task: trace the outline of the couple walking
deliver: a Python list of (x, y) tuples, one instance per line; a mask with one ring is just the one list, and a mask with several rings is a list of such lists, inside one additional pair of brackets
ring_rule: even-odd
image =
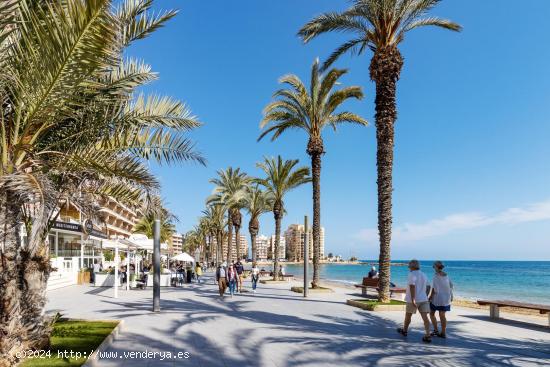
[[(430, 343), (432, 336), (437, 336), (441, 338), (446, 338), (446, 329), (447, 325), (446, 312), (450, 311), (452, 296), (453, 285), (447, 274), (443, 270), (445, 265), (440, 261), (433, 262), (434, 275), (430, 286), (427, 277), (420, 269), (420, 265), (418, 260), (411, 260), (408, 265), (409, 271), (405, 300), (406, 302), (406, 313), (403, 327), (396, 330), (405, 337), (407, 335), (412, 316), (418, 310), (422, 318), (424, 324), (425, 334), (422, 339), (425, 342)], [(436, 315), (437, 311), (440, 318), (441, 330), (439, 330)], [(430, 321), (427, 315), (429, 314), (434, 330), (430, 333)]]
[[(243, 289), (244, 267), (240, 261), (236, 263), (233, 261), (231, 265), (228, 266), (224, 263), (219, 265), (216, 271), (216, 278), (219, 288), (219, 293), (222, 298), (225, 293), (227, 288), (229, 288), (231, 297), (237, 292), (242, 293)], [(259, 270), (256, 264), (254, 264), (251, 272), (253, 293), (255, 293), (257, 283), (259, 276)]]

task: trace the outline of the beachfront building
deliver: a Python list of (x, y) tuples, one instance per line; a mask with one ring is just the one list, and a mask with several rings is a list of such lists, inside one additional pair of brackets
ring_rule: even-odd
[[(304, 225), (298, 224), (291, 224), (285, 232), (284, 235), (286, 242), (287, 251), (286, 256), (289, 261), (303, 261), (303, 257), (305, 237), (305, 229)], [(312, 228), (308, 228), (308, 251), (309, 259), (313, 260), (313, 237)], [(325, 232), (324, 227), (321, 227), (320, 232), (320, 247), (321, 259), (324, 259), (325, 243)]]
[[(245, 234), (239, 234), (240, 241), (239, 245), (240, 249), (240, 253), (241, 259), (247, 259), (249, 254), (248, 249), (248, 243)], [(236, 245), (236, 237), (234, 232), (232, 235), (231, 258), (230, 260), (237, 260)], [(227, 254), (227, 241), (223, 241), (222, 250), (223, 258), (225, 258)]]
[[(280, 236), (279, 249), (279, 255), (278, 259), (281, 260), (286, 260), (286, 243), (285, 238), (284, 236)], [(268, 257), (273, 260), (275, 258), (274, 257), (275, 235), (272, 235), (270, 239)]]
[(180, 233), (174, 233), (172, 236), (172, 245), (171, 256), (174, 256), (179, 254), (183, 252), (183, 235)]
[[(112, 260), (113, 239), (129, 239), (132, 235), (132, 229), (137, 220), (137, 213), (129, 208), (113, 200), (106, 200), (99, 203), (98, 214), (98, 219), (87, 218), (82, 212), (78, 205), (66, 199), (61, 199), (58, 205), (57, 217), (47, 237), (51, 265), (56, 270), (51, 273), (48, 285), (49, 289), (75, 284), (77, 280), (77, 273), (82, 269), (91, 268), (95, 262), (104, 264), (106, 259)], [(23, 229), (22, 236), (26, 236)]]
[(260, 235), (256, 237), (256, 260), (259, 261), (265, 261), (268, 259), (268, 255), (270, 251), (270, 238), (264, 235)]

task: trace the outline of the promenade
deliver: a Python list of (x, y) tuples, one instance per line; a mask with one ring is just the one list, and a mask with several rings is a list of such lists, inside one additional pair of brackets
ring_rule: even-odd
[[(404, 315), (400, 312), (367, 312), (343, 304), (354, 291), (341, 288), (332, 294), (314, 295), (305, 300), (302, 295), (290, 292), (289, 285), (260, 285), (256, 295), (250, 292), (220, 299), (212, 278), (206, 277), (206, 283), (189, 285), (183, 288), (166, 288), (161, 291), (161, 313), (152, 313), (152, 289), (119, 291), (119, 298), (114, 300), (112, 288), (97, 288), (85, 286), (73, 286), (48, 292), (47, 312), (61, 312), (65, 317), (91, 319), (124, 319), (123, 331), (109, 350), (111, 357), (100, 361), (99, 366), (203, 366), (247, 367), (252, 366), (278, 367), (303, 366), (329, 366), (334, 367), (355, 366), (550, 366), (550, 333), (548, 328), (511, 321), (491, 322), (486, 311), (456, 308), (449, 315), (448, 340), (435, 338), (432, 344), (422, 344), (420, 317), (416, 314), (407, 339), (395, 332)], [(124, 359), (123, 352), (188, 352), (190, 357), (160, 361), (160, 357), (147, 359), (139, 358)]]

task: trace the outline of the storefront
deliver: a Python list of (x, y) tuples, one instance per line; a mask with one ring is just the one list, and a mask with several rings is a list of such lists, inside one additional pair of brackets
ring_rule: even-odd
[(49, 232), (48, 239), (51, 259), (55, 259), (55, 264), (60, 272), (68, 272), (77, 271), (83, 268), (91, 268), (95, 261), (100, 262), (102, 257), (102, 242), (108, 238), (105, 234), (93, 228), (92, 222), (87, 220), (84, 224), (56, 221)]

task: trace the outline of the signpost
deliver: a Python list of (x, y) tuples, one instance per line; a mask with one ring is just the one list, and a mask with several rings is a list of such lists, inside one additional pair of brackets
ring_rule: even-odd
[(156, 219), (154, 222), (153, 234), (154, 234), (154, 246), (153, 257), (154, 267), (153, 290), (153, 312), (160, 312), (160, 273), (161, 269), (160, 260), (160, 220)]
[(304, 297), (307, 297), (308, 293), (308, 249), (309, 245), (308, 236), (308, 218), (306, 215), (304, 218), (304, 257), (303, 255), (304, 261), (304, 266), (303, 264), (304, 272), (304, 280), (303, 293)]

